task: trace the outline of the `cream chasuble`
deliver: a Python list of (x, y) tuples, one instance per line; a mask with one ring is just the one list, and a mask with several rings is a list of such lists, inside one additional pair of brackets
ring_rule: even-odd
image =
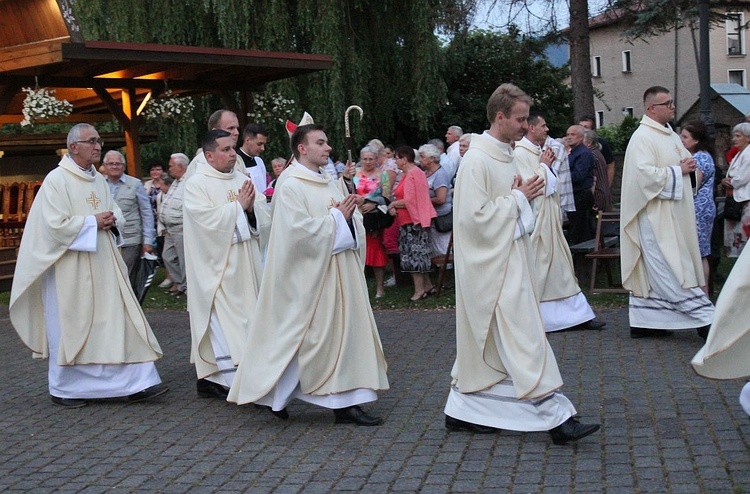
[(13, 325), (23, 341), (37, 356), (48, 357), (48, 345), (42, 293), (43, 276), (50, 268), (54, 268), (60, 327), (60, 339), (56, 363), (60, 365), (137, 363), (154, 361), (163, 356), (160, 347), (131, 288), (126, 267), (119, 253), (112, 232), (105, 230), (96, 230), (96, 252), (69, 250), (82, 228), (86, 217), (105, 211), (114, 211), (119, 226), (124, 224), (122, 213), (112, 198), (104, 177), (98, 173), (91, 177), (66, 155), (57, 168), (47, 175), (30, 211), (20, 248), (10, 301), (10, 317)]
[(256, 228), (251, 231), (247, 218), (236, 199), (242, 184), (250, 179), (235, 170), (231, 173), (221, 173), (209, 165), (199, 163), (194, 174), (186, 183), (183, 203), (188, 303), (192, 340), (191, 354), (199, 379), (219, 371), (208, 332), (212, 311), (216, 314), (221, 331), (229, 349), (234, 365), (238, 364), (255, 309), (262, 272), (259, 232), (270, 228), (270, 217), (263, 194), (256, 190), (254, 207)]
[[(272, 202), (272, 222), (268, 252), (255, 316), (228, 400), (240, 404), (258, 401), (274, 389), (285, 370), (297, 358), (301, 393), (321, 396), (365, 388), (375, 390), (387, 389), (386, 365), (379, 336), (370, 305), (364, 274), (364, 242), (360, 242), (359, 249), (347, 249), (333, 255), (336, 223), (329, 209), (344, 198), (335, 181), (324, 172), (319, 175), (298, 169), (296, 165), (286, 169), (277, 183)], [(366, 238), (361, 215), (357, 210), (352, 220), (360, 239)]]
[[(689, 175), (675, 176), (675, 166), (679, 166), (680, 160), (691, 156), (671, 127), (662, 125), (647, 116), (643, 116), (640, 125), (631, 138), (626, 151), (623, 171), (621, 215), (621, 266), (623, 286), (638, 297), (647, 297), (651, 286), (643, 255), (643, 248), (639, 224), (639, 215), (645, 215), (664, 258), (680, 286), (685, 289), (702, 286), (705, 282), (698, 244), (693, 197), (690, 193), (691, 188)], [(682, 181), (682, 197), (660, 197), (670, 180)]]
[(692, 360), (692, 365), (696, 372), (705, 377), (716, 379), (750, 378), (750, 302), (750, 253), (745, 248), (737, 260), (720, 293), (715, 310), (715, 317), (710, 329), (706, 343)]
[(522, 218), (521, 204), (529, 207), (521, 193), (511, 193), (513, 178), (519, 174), (511, 147), (485, 134), (472, 136), (470, 147), (461, 162), (454, 191), (454, 221), (456, 297), (457, 356), (452, 373), (454, 384), (461, 393), (470, 393), (485, 389), (509, 378), (513, 381), (516, 399), (531, 399), (545, 396), (561, 387), (563, 383), (552, 350), (547, 341), (534, 284), (533, 260), (528, 234), (516, 235)]
[[(530, 236), (537, 286), (541, 302), (565, 299), (580, 293), (581, 289), (575, 276), (572, 256), (562, 230), (562, 215), (557, 192), (547, 193), (533, 200), (532, 207), (535, 212), (535, 227)], [(540, 165), (541, 149), (525, 138), (517, 143), (513, 155), (520, 174), (525, 181), (536, 174), (547, 180), (547, 174), (551, 172), (546, 166)]]

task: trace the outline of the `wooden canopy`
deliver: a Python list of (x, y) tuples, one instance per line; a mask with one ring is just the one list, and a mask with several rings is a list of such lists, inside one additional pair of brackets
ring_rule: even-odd
[(134, 173), (140, 159), (139, 121), (138, 110), (145, 98), (156, 96), (168, 87), (172, 92), (187, 95), (218, 93), (223, 96), (226, 104), (241, 116), (246, 113), (247, 99), (242, 102), (243, 108), (235, 108), (230, 92), (237, 91), (244, 93), (261, 89), (269, 82), (327, 69), (332, 66), (331, 56), (169, 45), (84, 41), (69, 0), (0, 0), (0, 97), (0, 123), (19, 123), (22, 119), (23, 87), (47, 87), (56, 89), (56, 96), (73, 103), (73, 115), (63, 120), (70, 122), (93, 122), (117, 118), (124, 129), (129, 166), (128, 173)]

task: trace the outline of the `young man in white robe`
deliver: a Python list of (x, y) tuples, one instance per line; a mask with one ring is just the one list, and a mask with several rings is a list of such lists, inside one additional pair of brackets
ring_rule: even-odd
[(548, 130), (544, 117), (538, 113), (532, 113), (527, 120), (528, 128), (525, 136), (515, 144), (514, 155), (521, 176), (525, 181), (537, 174), (545, 180), (544, 194), (534, 199), (531, 204), (535, 217), (535, 225), (530, 237), (536, 275), (537, 288), (540, 299), (540, 306), (546, 333), (569, 329), (592, 330), (602, 330), (606, 324), (595, 319), (595, 315), (582, 292), (575, 275), (573, 259), (562, 229), (562, 216), (557, 189), (557, 177), (551, 167), (555, 159), (554, 151), (548, 147), (542, 152), (542, 147), (546, 143)]
[(268, 408), (281, 418), (287, 418), (286, 406), (294, 398), (334, 410), (336, 422), (370, 426), (382, 424), (382, 418), (369, 415), (359, 405), (377, 400), (377, 390), (388, 390), (385, 361), (379, 336), (370, 305), (364, 274), (364, 228), (356, 194), (347, 195), (343, 186), (323, 171), (331, 148), (322, 127), (315, 125), (301, 125), (292, 134), (292, 148), (295, 159), (278, 179), (272, 202), (272, 222), (269, 246), (255, 316), (228, 400), (241, 404), (252, 402)]
[(574, 418), (576, 411), (570, 401), (559, 391), (563, 384), (555, 358), (547, 339), (539, 307), (529, 235), (534, 227), (534, 215), (529, 202), (544, 193), (544, 180), (537, 175), (525, 181), (521, 179), (511, 145), (522, 137), (526, 129), (531, 99), (513, 84), (503, 84), (496, 89), (486, 105), (490, 129), (472, 137), (470, 146), (463, 158), (454, 189), (454, 209), (457, 355), (452, 372), (453, 379), (445, 410), (448, 430), (490, 433), (502, 429), (522, 431), (549, 431), (555, 444), (563, 444), (580, 439), (598, 430), (600, 426), (582, 424)]
[(162, 357), (162, 352), (133, 292), (125, 264), (117, 249), (121, 238), (118, 229), (125, 225), (124, 217), (114, 201), (104, 177), (95, 170), (101, 155), (102, 142), (96, 129), (88, 124), (77, 124), (70, 130), (67, 140), (68, 153), (45, 179), (30, 210), (19, 252), (10, 299), (10, 320), (26, 346), (39, 358), (49, 358), (49, 390), (52, 402), (63, 407), (74, 408), (85, 406), (90, 399), (125, 398), (132, 402), (152, 398), (169, 391), (162, 383), (153, 362)]
[(667, 123), (675, 117), (674, 101), (665, 87), (653, 86), (644, 93), (645, 114), (630, 140), (626, 151), (623, 172), (620, 231), (622, 285), (631, 292), (629, 312), (631, 337), (668, 336), (672, 330), (697, 329), (703, 338), (713, 319), (714, 307), (701, 288), (705, 283), (698, 242), (690, 174), (695, 171), (696, 163), (677, 135)]
[(236, 370), (255, 310), (262, 272), (261, 255), (259, 239), (260, 231), (270, 228), (270, 218), (264, 195), (255, 189), (251, 180), (235, 169), (236, 154), (230, 132), (212, 129), (203, 139), (203, 149), (207, 164), (198, 163), (194, 174), (186, 183), (183, 203), (186, 270), (188, 289), (187, 304), (190, 317), (192, 343), (191, 354), (197, 375), (197, 392), (200, 397), (226, 399)]

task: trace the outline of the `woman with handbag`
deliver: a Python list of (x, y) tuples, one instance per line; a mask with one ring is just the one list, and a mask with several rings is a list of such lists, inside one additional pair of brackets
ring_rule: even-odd
[(426, 176), (429, 188), (430, 198), (437, 215), (434, 219), (430, 228), (431, 256), (445, 255), (449, 243), (452, 230), (452, 196), (450, 188), (450, 179), (448, 171), (440, 165), (440, 153), (437, 147), (431, 144), (425, 144), (419, 148), (418, 152), (422, 166)]
[(696, 182), (694, 199), (699, 248), (702, 261), (706, 284), (702, 287), (707, 296), (709, 295), (708, 283), (710, 274), (709, 259), (711, 252), (711, 239), (716, 210), (713, 192), (714, 186), (715, 172), (713, 140), (709, 138), (705, 125), (699, 119), (687, 123), (681, 130), (680, 137), (683, 144), (693, 156), (697, 166), (696, 171)]
[(387, 201), (382, 195), (382, 187), (388, 180), (387, 175), (379, 170), (377, 164), (377, 152), (367, 145), (360, 152), (361, 168), (353, 178), (356, 193), (365, 199), (361, 207), (366, 234), (366, 252), (365, 265), (371, 267), (374, 273), (376, 284), (376, 291), (375, 298), (380, 298), (385, 295), (384, 286), (385, 269), (388, 259), (383, 242), (383, 230), (392, 223), (393, 218), (378, 207), (387, 205)]
[(396, 162), (404, 177), (394, 191), (395, 200), (389, 204), (389, 211), (396, 219), (399, 226), (399, 247), (401, 270), (405, 272), (410, 272), (414, 283), (414, 294), (409, 300), (413, 302), (427, 298), (434, 288), (430, 279), (431, 265), (431, 252), (429, 236), (432, 219), (437, 216), (429, 196), (429, 188), (425, 174), (414, 162), (415, 158), (414, 150), (408, 146), (401, 146), (396, 149)]
[(725, 177), (721, 182), (726, 191), (726, 198), (724, 211), (725, 223), (725, 245), (727, 257), (738, 257), (750, 236), (750, 210), (747, 206), (750, 199), (750, 145), (750, 123), (743, 122), (733, 127), (733, 144), (738, 147), (739, 151), (732, 161)]

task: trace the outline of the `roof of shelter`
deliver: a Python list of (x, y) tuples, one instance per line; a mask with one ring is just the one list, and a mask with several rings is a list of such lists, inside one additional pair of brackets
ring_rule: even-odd
[(20, 89), (25, 86), (38, 86), (56, 88), (58, 97), (70, 101), (74, 107), (74, 113), (109, 112), (108, 108), (99, 95), (105, 90), (115, 99), (119, 99), (122, 89), (134, 90), (137, 99), (150, 91), (159, 92), (167, 87), (176, 93), (191, 95), (222, 91), (245, 91), (261, 89), (268, 82), (327, 69), (332, 66), (332, 57), (323, 55), (170, 45), (127, 43), (99, 41), (84, 41), (68, 0), (0, 0), (0, 86), (0, 115), (20, 115), (24, 96)]

